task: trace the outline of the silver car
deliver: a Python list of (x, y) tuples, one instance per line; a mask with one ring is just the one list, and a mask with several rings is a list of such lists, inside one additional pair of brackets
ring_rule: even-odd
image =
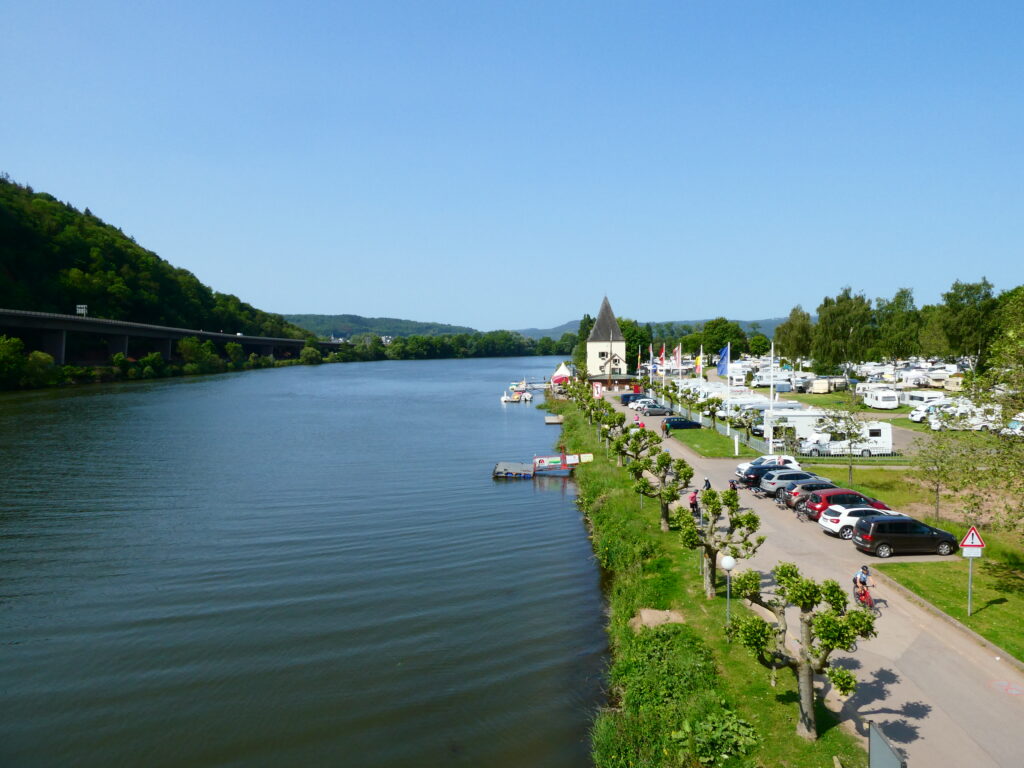
[(783, 498), (786, 487), (790, 482), (823, 479), (813, 473), (803, 470), (781, 469), (766, 473), (762, 478), (760, 485), (762, 491), (779, 499)]

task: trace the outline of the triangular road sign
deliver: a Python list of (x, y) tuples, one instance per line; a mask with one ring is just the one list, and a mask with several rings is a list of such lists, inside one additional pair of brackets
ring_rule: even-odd
[(974, 547), (983, 548), (986, 546), (976, 527), (972, 526), (959, 544), (961, 548), (968, 547)]

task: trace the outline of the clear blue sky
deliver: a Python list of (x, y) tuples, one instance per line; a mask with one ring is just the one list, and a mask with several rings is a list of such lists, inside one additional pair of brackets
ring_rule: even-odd
[(550, 327), (597, 311), (605, 293), (617, 314), (644, 321), (784, 316), (798, 302), (810, 311), (846, 284), (872, 298), (912, 286), (918, 304), (937, 302), (953, 281), (987, 278), (1001, 291), (1024, 282), (1024, 14), (1023, 3), (541, 2), (106, 2), (0, 2), (0, 171), (99, 216), (215, 289), (279, 313), (353, 313), (493, 328)]

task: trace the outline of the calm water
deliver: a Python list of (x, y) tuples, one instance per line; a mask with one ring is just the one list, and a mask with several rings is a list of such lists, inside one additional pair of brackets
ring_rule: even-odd
[(605, 639), (597, 570), (567, 482), (494, 482), (488, 474), (496, 459), (519, 460), (550, 450), (558, 434), (531, 405), (500, 405), (499, 394), (513, 378), (546, 376), (558, 362), (550, 358), (391, 362), (304, 367), (62, 392), (7, 394), (0, 405), (0, 766), (112, 765), (587, 766), (587, 727), (600, 700)]

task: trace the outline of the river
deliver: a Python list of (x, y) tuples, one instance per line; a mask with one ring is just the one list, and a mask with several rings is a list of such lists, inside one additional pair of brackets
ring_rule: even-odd
[(548, 376), (558, 362), (554, 357), (325, 365), (0, 396), (0, 760), (3, 766), (291, 766), (588, 766), (587, 729), (601, 700), (606, 643), (599, 577), (569, 481), (493, 481), (489, 473), (496, 460), (522, 460), (551, 449), (558, 435), (534, 406), (498, 403), (510, 379)]

